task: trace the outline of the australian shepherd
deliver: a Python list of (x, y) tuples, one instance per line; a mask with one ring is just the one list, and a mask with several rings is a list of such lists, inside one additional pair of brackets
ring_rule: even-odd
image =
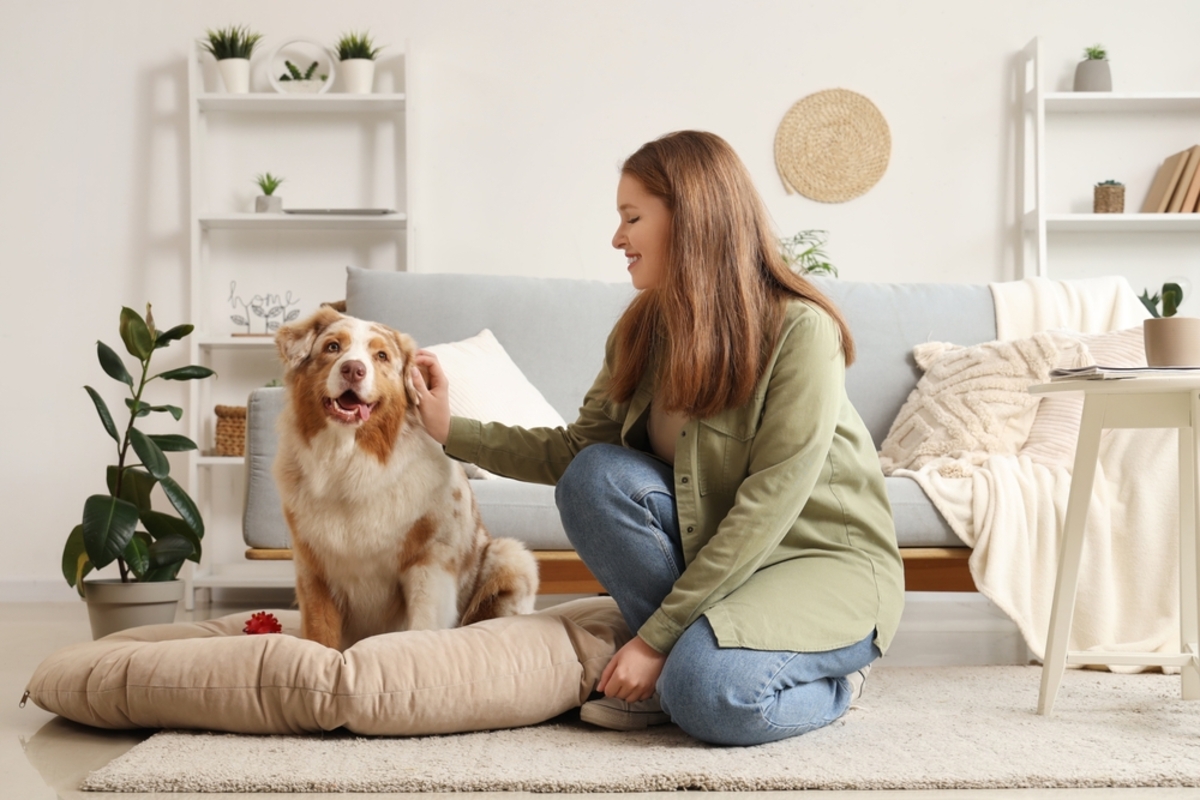
[(308, 319), (280, 327), (275, 340), (286, 369), (287, 404), (279, 420), (279, 451), (273, 468), (292, 538), (303, 637), (342, 650), (361, 639), (385, 632), (450, 628), (486, 619), (532, 611), (538, 582), (537, 562), (518, 540), (489, 537), (464, 470), (427, 434), (416, 409), (417, 395), (409, 374), (416, 350), (411, 337), (378, 324), (354, 319), (325, 306)]

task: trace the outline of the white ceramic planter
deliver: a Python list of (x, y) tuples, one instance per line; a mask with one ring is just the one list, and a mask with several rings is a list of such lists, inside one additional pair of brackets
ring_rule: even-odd
[(255, 200), (255, 212), (260, 213), (282, 213), (282, 200), (280, 196), (270, 195), (258, 195)]
[(1080, 92), (1085, 91), (1112, 91), (1111, 73), (1108, 60), (1102, 59), (1088, 59), (1078, 63), (1075, 73), (1074, 82), (1074, 91)]
[(84, 580), (84, 595), (88, 605), (89, 618), (94, 640), (112, 633), (141, 625), (158, 624), (168, 624), (174, 622), (177, 605), (184, 593), (184, 584), (181, 580), (139, 583), (123, 583), (118, 579)]
[(1146, 319), (1143, 324), (1144, 342), (1147, 362), (1150, 367), (1177, 366), (1200, 367), (1200, 318), (1175, 316), (1167, 318)]
[(373, 59), (348, 59), (340, 62), (340, 66), (343, 71), (345, 91), (351, 94), (370, 94), (373, 90), (375, 63)]
[(227, 93), (249, 93), (250, 60), (242, 58), (221, 59), (217, 63)]

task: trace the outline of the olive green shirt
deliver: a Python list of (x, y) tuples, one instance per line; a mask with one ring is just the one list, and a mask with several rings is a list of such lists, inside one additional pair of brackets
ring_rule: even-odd
[[(903, 571), (881, 469), (870, 434), (845, 393), (845, 369), (837, 324), (820, 309), (798, 300), (789, 303), (780, 339), (750, 402), (707, 419), (689, 420), (679, 435), (674, 466), (674, 486), (685, 569), (659, 608), (637, 633), (655, 650), (667, 654), (685, 629), (704, 614), (722, 647), (818, 653), (854, 644), (875, 631), (875, 645), (887, 651), (903, 609)], [(655, 382), (649, 369), (630, 401), (618, 404), (606, 396), (614, 355), (614, 337), (610, 336), (604, 366), (584, 400), (577, 420), (566, 427), (526, 429), (453, 417), (446, 453), (496, 473), (521, 480), (554, 485), (578, 451), (593, 443), (614, 443), (650, 453), (646, 427)]]

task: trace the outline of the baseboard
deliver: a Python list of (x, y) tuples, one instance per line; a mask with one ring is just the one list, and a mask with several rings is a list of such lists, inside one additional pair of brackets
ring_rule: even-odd
[(26, 580), (0, 579), (0, 603), (41, 602), (62, 602), (81, 601), (75, 589), (68, 586), (62, 578), (56, 580)]

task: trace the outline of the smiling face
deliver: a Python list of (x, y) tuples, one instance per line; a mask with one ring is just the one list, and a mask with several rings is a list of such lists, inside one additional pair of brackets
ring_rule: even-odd
[(665, 274), (669, 253), (672, 216), (671, 211), (664, 200), (648, 191), (639, 179), (629, 174), (623, 174), (618, 185), (617, 202), (620, 223), (612, 241), (613, 247), (624, 252), (628, 261), (627, 267), (634, 287), (641, 290), (656, 286)]

